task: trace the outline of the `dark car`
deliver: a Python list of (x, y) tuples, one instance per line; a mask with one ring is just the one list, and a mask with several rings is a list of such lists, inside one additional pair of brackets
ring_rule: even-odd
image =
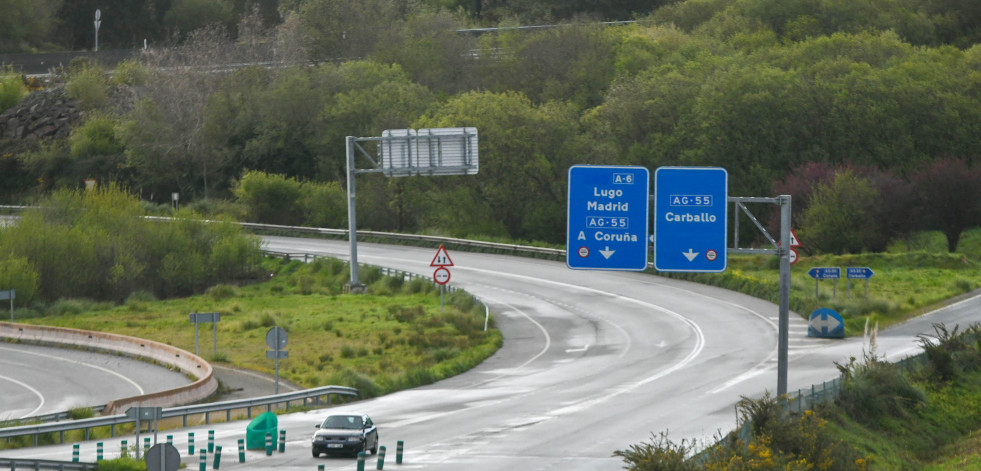
[(356, 454), (362, 451), (373, 454), (377, 453), (379, 442), (378, 431), (371, 419), (365, 414), (329, 415), (322, 423), (316, 426), (319, 429), (315, 433), (312, 440), (312, 457), (319, 457), (320, 453), (329, 454)]

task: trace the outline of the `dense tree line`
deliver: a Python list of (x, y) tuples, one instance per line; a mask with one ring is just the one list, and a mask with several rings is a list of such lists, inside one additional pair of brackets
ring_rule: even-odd
[(39, 202), (39, 208), (24, 213), (18, 224), (0, 230), (0, 284), (16, 290), (18, 302), (51, 301), (62, 298), (84, 298), (100, 300), (121, 301), (134, 292), (141, 291), (158, 297), (185, 296), (223, 282), (233, 282), (256, 275), (261, 257), (259, 241), (256, 237), (244, 234), (239, 226), (229, 223), (207, 223), (191, 212), (178, 213), (174, 222), (163, 223), (142, 218), (145, 212), (137, 198), (111, 185), (90, 190), (60, 190)]
[[(977, 12), (954, 0), (844, 3), (825, 1), (718, 0), (670, 3), (626, 26), (601, 26), (594, 23), (473, 35), (456, 32), (472, 25), (475, 8), (486, 14), (504, 2), (450, 2), (439, 8), (420, 2), (298, 0), (278, 3), (281, 20), (271, 28), (256, 10), (233, 26), (215, 25), (188, 33), (178, 47), (149, 50), (108, 77), (99, 67), (79, 65), (66, 75), (68, 89), (89, 111), (68, 143), (50, 142), (11, 153), (0, 176), (0, 199), (15, 202), (90, 178), (114, 182), (161, 203), (178, 191), (185, 202), (235, 199), (246, 207), (236, 212), (254, 220), (344, 226), (335, 218), (344, 201), (327, 202), (312, 219), (308, 191), (339, 200), (345, 183), (345, 136), (378, 136), (384, 129), (473, 126), (480, 130), (480, 172), (477, 176), (392, 178), (359, 175), (358, 224), (366, 229), (429, 232), (563, 242), (567, 169), (572, 164), (711, 165), (729, 169), (731, 196), (795, 195), (795, 228), (815, 251), (883, 250), (889, 242), (917, 230), (942, 229), (954, 251), (960, 232), (979, 223), (978, 162), (981, 150), (981, 50)], [(254, 207), (247, 188), (282, 189), (281, 211)], [(282, 65), (274, 68), (256, 66), (216, 73), (207, 66), (216, 63), (258, 63), (271, 60)], [(547, 10), (548, 2), (506, 2), (514, 19), (521, 4)], [(845, 230), (859, 233), (851, 240), (840, 236)], [(535, 18), (563, 17), (554, 11)]]

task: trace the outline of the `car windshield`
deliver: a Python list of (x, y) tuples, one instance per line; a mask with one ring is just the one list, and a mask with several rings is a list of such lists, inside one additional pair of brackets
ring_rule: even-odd
[(322, 424), (321, 428), (346, 429), (362, 429), (362, 418), (359, 416), (329, 416)]

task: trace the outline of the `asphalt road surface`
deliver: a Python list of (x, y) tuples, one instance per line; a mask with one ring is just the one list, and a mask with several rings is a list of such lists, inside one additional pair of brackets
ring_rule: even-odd
[[(777, 306), (726, 290), (633, 272), (573, 271), (560, 262), (452, 251), (451, 283), (481, 298), (488, 305), (505, 339), (502, 349), (473, 370), (432, 385), (323, 410), (279, 415), (279, 427), (287, 432), (286, 452), (270, 455), (250, 450), (244, 464), (237, 463), (234, 452), (222, 460), (222, 468), (253, 469), (312, 470), (323, 464), (326, 469), (354, 469), (351, 458), (312, 458), (308, 444), (315, 425), (329, 412), (364, 411), (374, 418), (391, 464), (397, 440), (405, 441), (404, 469), (449, 470), (621, 470), (623, 462), (611, 454), (664, 432), (674, 441), (695, 439), (704, 444), (736, 427), (735, 403), (743, 396), (756, 397), (776, 389)], [(807, 338), (804, 319), (792, 315), (788, 376), (790, 392), (837, 377), (835, 364), (873, 348), (865, 338), (838, 340)], [(918, 350), (917, 333), (932, 333), (931, 323), (952, 319), (965, 325), (980, 320), (974, 296), (940, 312), (879, 334), (875, 353), (894, 361)], [(359, 262), (431, 275), (436, 249), (359, 244)], [(269, 250), (315, 253), (348, 258), (347, 242), (266, 237)], [(175, 431), (175, 445), (186, 452), (186, 431), (202, 437), (211, 428), (225, 450), (235, 450), (237, 438), (244, 438), (245, 421)], [(70, 445), (0, 452), (0, 456), (67, 459), (71, 453)], [(83, 443), (82, 455), (92, 457), (94, 447)], [(196, 463), (196, 457), (185, 457), (187, 463)]]

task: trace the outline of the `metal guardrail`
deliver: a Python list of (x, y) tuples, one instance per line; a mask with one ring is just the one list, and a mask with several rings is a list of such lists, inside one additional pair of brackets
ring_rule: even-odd
[[(358, 389), (342, 386), (326, 386), (317, 388), (255, 398), (167, 408), (162, 410), (162, 418), (183, 417), (183, 426), (187, 427), (187, 416), (204, 413), (206, 425), (210, 423), (212, 413), (225, 412), (226, 421), (230, 421), (232, 410), (246, 409), (248, 417), (252, 418), (252, 408), (265, 406), (269, 411), (277, 404), (284, 404), (288, 409), (291, 402), (302, 401), (305, 407), (309, 399), (318, 405), (320, 397), (327, 396), (327, 405), (331, 403), (329, 395), (358, 396)], [(115, 436), (115, 426), (124, 424), (135, 423), (134, 419), (123, 414), (111, 416), (77, 420), (73, 421), (26, 425), (0, 429), (0, 437), (9, 440), (14, 437), (33, 436), (33, 446), (38, 446), (40, 434), (59, 433), (59, 443), (64, 443), (64, 432), (72, 430), (85, 430), (85, 439), (89, 440), (89, 433), (92, 428), (110, 426), (110, 436)]]
[(92, 463), (64, 461), (21, 458), (13, 459), (0, 457), (0, 468), (13, 470), (48, 470), (71, 471), (93, 471), (98, 469), (98, 463)]

